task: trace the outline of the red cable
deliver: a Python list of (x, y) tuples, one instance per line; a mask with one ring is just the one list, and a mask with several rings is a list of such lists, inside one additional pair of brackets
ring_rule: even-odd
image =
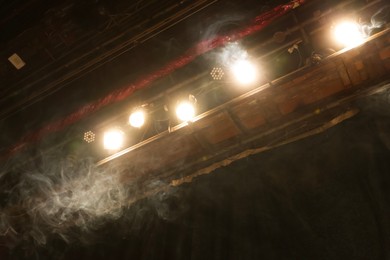
[(249, 26), (240, 30), (231, 33), (227, 35), (219, 36), (210, 40), (205, 40), (200, 42), (193, 47), (189, 49), (186, 53), (174, 60), (155, 72), (148, 75), (129, 86), (116, 90), (104, 97), (98, 100), (83, 106), (78, 110), (68, 115), (62, 119), (51, 123), (39, 129), (29, 133), (24, 136), (14, 145), (8, 149), (5, 153), (0, 156), (0, 160), (4, 160), (9, 158), (16, 153), (24, 149), (27, 145), (38, 141), (48, 134), (57, 132), (70, 125), (108, 105), (122, 100), (128, 97), (136, 91), (146, 87), (158, 79), (168, 75), (178, 69), (190, 63), (197, 57), (209, 51), (222, 46), (227, 43), (241, 39), (263, 29), (273, 21), (291, 10), (304, 3), (304, 0), (295, 0), (283, 5), (279, 5), (271, 10), (256, 17)]

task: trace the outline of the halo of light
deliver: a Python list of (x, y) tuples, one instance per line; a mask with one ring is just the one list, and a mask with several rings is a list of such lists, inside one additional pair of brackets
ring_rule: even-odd
[(116, 150), (120, 149), (123, 145), (124, 141), (124, 134), (121, 130), (117, 129), (110, 129), (104, 133), (103, 140), (104, 148), (107, 150)]
[(145, 122), (145, 113), (142, 109), (138, 109), (132, 113), (131, 114), (129, 117), (129, 124), (134, 127), (137, 128), (139, 128), (143, 126)]
[(249, 61), (245, 59), (241, 59), (243, 60), (238, 60), (232, 64), (231, 69), (234, 76), (237, 82), (243, 85), (246, 85), (251, 84), (255, 82), (257, 78), (257, 70), (254, 64)]
[(176, 114), (178, 118), (182, 121), (189, 121), (193, 119), (195, 115), (195, 108), (194, 104), (188, 101), (184, 101), (180, 103), (179, 103), (176, 109)]
[(336, 41), (343, 45), (344, 47), (351, 48), (355, 47), (363, 43), (365, 38), (363, 34), (360, 29), (359, 25), (354, 22), (346, 21), (340, 23), (336, 25), (333, 31), (333, 35)]

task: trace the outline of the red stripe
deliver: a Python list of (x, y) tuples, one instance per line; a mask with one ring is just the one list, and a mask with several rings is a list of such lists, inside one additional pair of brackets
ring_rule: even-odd
[(104, 97), (98, 100), (83, 106), (78, 110), (70, 114), (64, 118), (58, 121), (50, 123), (43, 127), (27, 134), (17, 143), (6, 151), (0, 158), (0, 160), (4, 160), (25, 148), (27, 145), (38, 141), (48, 134), (57, 132), (70, 125), (110, 104), (123, 100), (133, 94), (135, 91), (146, 87), (158, 79), (168, 75), (178, 69), (190, 63), (197, 57), (209, 51), (222, 46), (227, 43), (241, 39), (261, 30), (267, 26), (273, 21), (298, 5), (302, 4), (305, 0), (296, 0), (284, 5), (280, 5), (271, 10), (256, 17), (249, 26), (240, 30), (231, 33), (227, 35), (219, 36), (210, 40), (205, 40), (200, 42), (190, 49), (183, 55), (169, 63), (157, 71), (148, 75), (129, 86), (116, 90)]

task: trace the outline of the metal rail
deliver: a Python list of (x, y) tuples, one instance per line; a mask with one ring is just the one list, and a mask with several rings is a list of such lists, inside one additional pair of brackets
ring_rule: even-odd
[[(190, 124), (196, 124), (197, 121), (218, 113), (222, 111), (226, 111), (230, 107), (252, 96), (270, 88), (279, 85), (284, 82), (288, 81), (295, 76), (301, 75), (312, 66), (305, 66), (291, 73), (265, 84), (246, 93), (223, 104), (212, 109), (197, 116), (190, 122), (185, 122), (170, 128), (170, 129), (141, 142), (127, 148), (103, 159), (97, 162), (96, 165), (99, 166), (111, 161), (146, 145), (155, 141), (163, 138), (168, 136), (168, 135), (186, 127)], [(351, 49), (346, 48), (330, 56), (323, 61), (324, 63), (334, 60), (341, 55), (350, 50)], [(367, 39), (363, 44), (364, 44), (380, 37), (390, 32), (390, 28), (389, 28)]]

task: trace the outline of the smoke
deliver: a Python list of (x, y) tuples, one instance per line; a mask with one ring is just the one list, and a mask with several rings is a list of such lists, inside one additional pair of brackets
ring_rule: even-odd
[[(150, 197), (149, 200), (150, 205), (154, 208), (158, 216), (162, 219), (168, 221), (173, 221), (180, 217), (180, 216), (189, 209), (187, 204), (180, 203), (180, 199), (179, 194), (179, 188), (175, 187), (176, 188), (171, 187), (171, 188), (163, 190), (155, 195)], [(166, 187), (165, 183), (159, 182), (152, 184), (154, 185)]]
[(209, 40), (224, 34), (229, 31), (233, 28), (237, 28), (245, 19), (245, 15), (241, 14), (233, 14), (229, 15), (225, 15), (217, 17), (216, 16), (216, 20), (211, 23), (213, 24), (208, 25), (206, 29), (203, 32), (202, 30), (203, 40)]
[(0, 234), (5, 235), (11, 235), (18, 240), (32, 240), (39, 245), (46, 244), (48, 235), (57, 234), (67, 240), (68, 229), (75, 227), (86, 231), (94, 228), (103, 219), (116, 219), (121, 215), (122, 209), (127, 197), (127, 190), (121, 182), (119, 170), (115, 168), (101, 169), (95, 167), (90, 159), (78, 159), (70, 157), (57, 162), (55, 157), (48, 157), (40, 163), (39, 167), (34, 167), (35, 170), (24, 171), (18, 183), (9, 192), (9, 202), (3, 209), (1, 219)]
[[(234, 15), (229, 15), (218, 17), (218, 21), (213, 22), (210, 26), (209, 24), (206, 29), (202, 32), (203, 36), (203, 41), (208, 42), (211, 46), (212, 42), (210, 39), (214, 39), (234, 30), (242, 25), (246, 18), (244, 14), (232, 14)], [(239, 43), (235, 42), (228, 42), (225, 46), (207, 54), (205, 58), (211, 62), (219, 64), (225, 67), (229, 67), (234, 62), (238, 60), (246, 59), (248, 56), (247, 52), (243, 50)], [(209, 49), (213, 49), (206, 45), (203, 45), (204, 48)]]
[[(91, 147), (79, 145), (78, 141), (72, 141), (79, 133), (79, 128), (66, 130), (59, 138), (49, 136), (40, 142), (37, 146), (17, 155), (0, 165), (0, 242), (13, 251), (25, 250), (26, 246), (33, 251), (50, 248), (53, 241), (59, 241), (71, 244), (90, 244), (99, 239), (102, 230), (108, 226), (121, 225), (127, 227), (117, 232), (129, 232), (142, 227), (146, 214), (151, 214), (165, 221), (171, 221), (177, 219), (186, 208), (178, 195), (182, 191), (177, 188), (171, 187), (158, 176), (149, 176), (148, 168), (155, 169), (164, 164), (163, 156), (154, 153), (147, 157), (141, 156), (133, 156), (131, 162), (124, 159), (111, 162), (101, 166), (96, 166), (96, 158), (89, 157)], [(179, 149), (185, 153), (192, 147), (185, 144), (175, 142), (166, 151), (166, 155), (174, 153)], [(180, 159), (176, 159), (175, 165), (180, 166), (184, 162)], [(53, 146), (61, 141), (61, 145)]]
[(244, 60), (248, 59), (248, 53), (241, 47), (239, 43), (235, 42), (237, 43), (231, 43), (222, 48), (221, 49), (217, 54), (217, 59), (219, 64), (221, 64), (226, 67), (230, 67), (231, 66), (236, 62), (240, 60)]
[[(96, 166), (91, 158), (81, 158), (77, 156), (67, 156), (61, 160), (61, 152), (53, 152), (49, 154), (41, 155), (39, 164), (37, 161), (23, 164), (19, 163), (9, 168), (7, 173), (3, 173), (0, 177), (1, 188), (1, 197), (6, 196), (6, 202), (1, 205), (2, 209), (0, 215), (0, 239), (4, 237), (8, 247), (13, 248), (23, 245), (44, 247), (51, 238), (59, 238), (69, 243), (75, 241), (88, 242), (88, 237), (104, 225), (123, 217), (124, 212), (130, 208), (131, 204), (138, 200), (141, 194), (145, 194), (145, 189), (154, 190), (162, 190), (166, 185), (161, 182), (155, 185), (150, 185), (142, 189), (138, 183), (130, 183), (136, 178), (129, 178), (130, 174), (123, 165), (113, 165), (102, 168)], [(157, 194), (151, 193), (147, 195), (156, 195), (154, 199), (146, 199), (148, 207), (152, 206), (155, 210), (157, 215), (166, 220), (172, 220), (182, 208), (181, 206), (170, 207), (171, 195), (175, 197), (174, 190), (167, 188)], [(143, 211), (138, 207), (137, 211)]]
[(390, 5), (386, 5), (374, 14), (371, 18), (370, 24), (368, 24), (362, 25), (362, 31), (365, 35), (367, 37), (372, 35), (375, 31), (376, 30), (381, 28), (387, 24), (390, 20)]

